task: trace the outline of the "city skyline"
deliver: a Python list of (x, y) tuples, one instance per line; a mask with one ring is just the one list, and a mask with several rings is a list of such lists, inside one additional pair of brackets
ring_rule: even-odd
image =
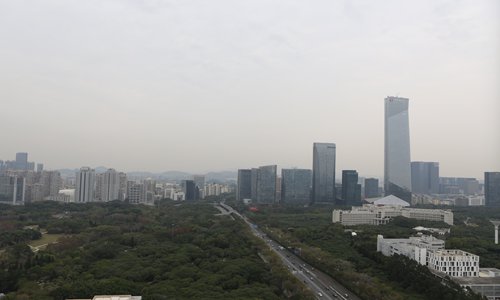
[(498, 1), (445, 1), (393, 2), (374, 3), (346, 1), (324, 2), (312, 7), (298, 1), (254, 3), (222, 1), (208, 5), (202, 2), (93, 2), (61, 3), (55, 0), (29, 4), (13, 1), (0, 3), (0, 37), (4, 42), (0, 52), (2, 90), (0, 96), (5, 115), (0, 121), (3, 130), (0, 156), (4, 159), (19, 151), (29, 151), (35, 161), (42, 161), (51, 169), (105, 166), (127, 171), (151, 171), (180, 170), (197, 173), (213, 170), (234, 170), (247, 166), (276, 164), (282, 167), (311, 168), (310, 144), (323, 141), (337, 143), (338, 169), (356, 169), (360, 174), (381, 177), (383, 173), (383, 98), (390, 95), (412, 98), (410, 122), (412, 161), (438, 161), (444, 176), (481, 177), (484, 170), (500, 170), (499, 149), (500, 71), (500, 21)]

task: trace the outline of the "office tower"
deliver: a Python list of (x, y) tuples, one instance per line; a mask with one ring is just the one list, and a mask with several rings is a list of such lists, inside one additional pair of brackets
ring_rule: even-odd
[(16, 205), (20, 205), (24, 204), (25, 200), (26, 182), (24, 177), (3, 175), (0, 178), (0, 203)]
[(44, 165), (42, 163), (38, 163), (36, 169), (37, 172), (42, 172), (44, 168)]
[(439, 194), (439, 162), (411, 162), (411, 172), (412, 192), (419, 194)]
[(277, 165), (270, 165), (268, 166), (262, 166), (258, 168), (257, 177), (257, 203), (264, 204), (274, 204), (276, 201), (276, 189)]
[(134, 181), (128, 181), (127, 184), (127, 199), (129, 203), (133, 204), (137, 204), (144, 203), (145, 201), (145, 191), (144, 186), (142, 183), (138, 183)]
[(361, 205), (361, 186), (358, 182), (358, 172), (354, 170), (342, 170), (342, 198), (346, 205)]
[(238, 171), (236, 199), (238, 201), (243, 201), (243, 199), (251, 199), (252, 195), (251, 193), (252, 189), (252, 171), (249, 169), (239, 169)]
[(62, 189), (62, 179), (60, 173), (57, 171), (42, 171), (40, 175), (40, 178), (39, 183), (42, 184), (43, 188), (43, 198), (47, 197), (48, 196), (54, 196), (58, 195), (60, 189)]
[(118, 198), (120, 201), (124, 201), (126, 199), (127, 191), (127, 176), (125, 173), (121, 172), (119, 174), (119, 198)]
[(101, 201), (107, 202), (119, 199), (120, 183), (120, 179), (119, 174), (115, 169), (108, 169), (103, 175), (102, 187), (101, 192)]
[(312, 199), (314, 203), (335, 203), (335, 167), (336, 145), (333, 143), (314, 143), (313, 148), (313, 180)]
[(379, 191), (379, 180), (375, 178), (366, 178), (365, 181), (365, 185), (364, 189), (365, 193), (365, 198), (373, 198), (378, 197), (380, 196)]
[(187, 201), (191, 201), (198, 200), (199, 192), (198, 188), (193, 180), (184, 180), (182, 185), (183, 187), (183, 191), (185, 195), (185, 200)]
[(28, 168), (28, 153), (23, 152), (19, 152), (17, 153), (16, 154), (16, 158), (15, 165), (16, 165), (15, 169), (22, 170), (27, 170)]
[(484, 186), (485, 192), (485, 206), (490, 207), (500, 207), (500, 172), (485, 172)]
[(308, 169), (282, 169), (281, 186), (281, 202), (286, 204), (303, 205), (309, 204), (311, 201), (311, 193), (312, 175), (312, 171)]
[(203, 189), (205, 184), (205, 175), (194, 175), (193, 178), (193, 180), (198, 188), (199, 189)]
[(95, 170), (88, 167), (82, 167), (79, 172), (76, 173), (76, 181), (75, 198), (75, 202), (80, 203), (92, 202), (95, 198)]
[(275, 203), (281, 203), (282, 197), (281, 193), (282, 185), (282, 178), (278, 176), (276, 178), (276, 194)]
[(410, 154), (409, 122), (408, 109), (408, 105), (409, 99), (405, 98), (391, 97), (385, 98), (385, 136), (384, 187), (386, 195), (394, 195), (411, 203), (411, 177)]
[(26, 170), (35, 171), (35, 163), (33, 162), (28, 162), (27, 165)]
[(257, 200), (257, 194), (258, 172), (258, 168), (252, 168), (251, 171), (251, 197), (252, 201), (256, 202)]

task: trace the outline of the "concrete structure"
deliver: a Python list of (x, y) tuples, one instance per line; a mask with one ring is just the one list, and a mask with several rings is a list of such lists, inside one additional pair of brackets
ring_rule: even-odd
[(411, 162), (411, 172), (412, 192), (420, 194), (439, 194), (439, 162)]
[(132, 204), (136, 204), (145, 203), (146, 199), (144, 184), (133, 181), (128, 181), (127, 186), (127, 198), (128, 202)]
[(479, 256), (461, 250), (451, 249), (441, 249), (429, 253), (428, 267), (433, 270), (444, 273), (451, 277), (475, 277), (479, 276)]
[(367, 178), (365, 179), (364, 190), (364, 197), (367, 198), (373, 198), (378, 197), (380, 196), (379, 191), (379, 180), (375, 178)]
[(474, 292), (480, 294), (484, 296), (489, 300), (500, 300), (500, 270), (493, 268), (479, 268), (479, 277), (454, 277), (453, 280), (464, 288), (467, 287), (471, 288)]
[(277, 169), (277, 165), (270, 165), (268, 166), (262, 166), (258, 168), (257, 177), (257, 193), (256, 197), (257, 203), (262, 204), (272, 204), (276, 203), (276, 189)]
[(243, 199), (250, 199), (252, 196), (252, 171), (249, 169), (239, 169), (238, 172), (237, 184), (236, 199), (238, 201), (243, 201)]
[(391, 97), (385, 98), (385, 125), (384, 180), (385, 195), (394, 195), (408, 202), (411, 202), (411, 193), (412, 189), (411, 184), (410, 151), (409, 123), (408, 108), (409, 99), (405, 98)]
[(24, 177), (7, 175), (2, 175), (0, 178), (0, 203), (16, 205), (23, 205), (25, 201), (26, 185), (26, 180)]
[(402, 216), (408, 218), (431, 221), (439, 221), (444, 222), (450, 225), (453, 225), (453, 213), (449, 211), (437, 209), (427, 209), (407, 208), (399, 206), (387, 206), (365, 205), (362, 207), (353, 207), (352, 210), (333, 210), (332, 215), (332, 223), (340, 223), (345, 226), (362, 225), (362, 224), (375, 225), (387, 224), (392, 217)]
[(358, 182), (358, 172), (354, 170), (342, 170), (342, 199), (345, 205), (360, 206), (361, 204), (361, 186)]
[(95, 200), (95, 170), (88, 167), (82, 167), (78, 173), (77, 171), (76, 178), (75, 203), (82, 203), (91, 202)]
[(115, 200), (119, 200), (120, 196), (120, 176), (118, 172), (114, 169), (108, 169), (103, 175), (102, 182), (101, 197), (101, 201), (106, 202)]
[(287, 204), (305, 205), (311, 203), (311, 193), (312, 175), (312, 171), (308, 169), (282, 169), (281, 190), (281, 202)]
[(500, 207), (500, 172), (485, 172), (484, 186), (485, 192), (485, 205), (489, 207)]
[(128, 181), (126, 173), (120, 172), (118, 176), (119, 176), (119, 200), (123, 201), (126, 199), (127, 195), (127, 183)]
[(333, 143), (313, 143), (313, 174), (312, 199), (314, 203), (329, 203), (334, 204), (336, 199), (335, 182), (336, 154), (336, 145)]
[(406, 256), (418, 262), (419, 264), (427, 266), (429, 258), (430, 252), (433, 251), (445, 248), (445, 241), (431, 236), (411, 237), (407, 239), (386, 239), (381, 235), (377, 235), (377, 252), (381, 252), (384, 256), (390, 256), (397, 254)]

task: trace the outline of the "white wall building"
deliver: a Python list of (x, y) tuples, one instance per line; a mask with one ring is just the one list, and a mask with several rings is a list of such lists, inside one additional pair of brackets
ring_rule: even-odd
[(432, 251), (429, 255), (428, 267), (434, 270), (445, 273), (451, 277), (475, 277), (479, 276), (479, 256), (460, 250), (450, 249), (446, 250), (442, 249), (440, 250)]
[(403, 255), (418, 262), (420, 265), (427, 265), (430, 252), (435, 250), (444, 249), (445, 245), (445, 241), (431, 236), (411, 237), (407, 239), (386, 239), (381, 235), (377, 235), (377, 252), (381, 252), (384, 256), (391, 256), (395, 254)]
[(114, 169), (108, 169), (103, 175), (102, 184), (101, 197), (101, 201), (107, 202), (109, 201), (118, 200), (120, 197), (119, 193), (120, 189), (120, 176), (118, 172)]
[(414, 219), (433, 221), (441, 221), (451, 225), (453, 225), (453, 214), (451, 211), (436, 209), (422, 209), (397, 206), (387, 206), (365, 205), (361, 207), (354, 207), (350, 210), (333, 210), (332, 215), (332, 223), (340, 223), (345, 226), (360, 225), (362, 224), (375, 225), (387, 224), (392, 217), (401, 216)]

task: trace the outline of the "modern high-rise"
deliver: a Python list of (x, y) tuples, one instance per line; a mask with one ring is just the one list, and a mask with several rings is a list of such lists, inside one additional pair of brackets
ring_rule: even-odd
[(342, 197), (345, 205), (361, 205), (361, 186), (358, 182), (358, 172), (354, 170), (342, 170)]
[(419, 194), (439, 194), (439, 162), (411, 162), (411, 172), (412, 192)]
[(258, 168), (252, 168), (251, 171), (251, 198), (253, 201), (257, 201), (257, 197), (258, 177)]
[(118, 172), (114, 169), (108, 169), (103, 175), (102, 182), (101, 197), (101, 201), (106, 202), (120, 199), (119, 193), (120, 189), (120, 176)]
[(313, 148), (313, 172), (312, 195), (312, 199), (314, 203), (335, 203), (335, 169), (336, 145), (333, 143), (314, 143)]
[(380, 196), (379, 191), (379, 180), (376, 178), (367, 178), (365, 179), (364, 194), (365, 198), (373, 198), (378, 197)]
[(276, 201), (276, 187), (277, 169), (277, 165), (270, 165), (268, 166), (262, 166), (258, 168), (257, 175), (257, 203), (262, 204), (274, 204)]
[(409, 120), (408, 109), (408, 105), (409, 99), (396, 97), (387, 97), (385, 100), (385, 149), (384, 154), (385, 158), (384, 163), (384, 188), (386, 196), (393, 195), (410, 202), (412, 194), (411, 177), (410, 152)]
[(500, 172), (485, 172), (484, 186), (485, 192), (485, 206), (490, 207), (500, 207)]
[(36, 166), (36, 171), (38, 172), (42, 172), (44, 168), (44, 167), (43, 163), (38, 163)]
[(282, 169), (281, 186), (281, 202), (285, 204), (305, 205), (311, 203), (311, 193), (312, 175), (312, 171), (308, 169)]
[(0, 176), (0, 203), (16, 205), (20, 205), (24, 204), (25, 200), (26, 185), (26, 181), (24, 177), (3, 175), (4, 176)]
[(75, 202), (80, 203), (92, 202), (95, 198), (95, 170), (88, 167), (82, 167), (76, 174)]
[(16, 164), (16, 169), (21, 170), (27, 170), (28, 168), (28, 153), (24, 152), (19, 152), (17, 153), (16, 154), (16, 159), (15, 166)]
[(200, 192), (204, 190), (205, 180), (205, 175), (194, 175), (193, 177), (193, 181), (194, 181)]
[(40, 176), (40, 180), (39, 183), (42, 184), (43, 189), (42, 193), (44, 198), (48, 196), (55, 196), (59, 194), (59, 190), (62, 189), (62, 179), (60, 173), (57, 171), (42, 171)]
[(239, 169), (238, 171), (236, 199), (238, 201), (243, 201), (243, 199), (251, 199), (252, 181), (252, 171), (249, 169)]
[(199, 192), (198, 188), (196, 184), (193, 180), (185, 180), (182, 182), (183, 190), (183, 191), (185, 195), (185, 200), (188, 201), (194, 201), (199, 199)]
[(128, 202), (132, 204), (136, 204), (145, 203), (146, 199), (146, 194), (144, 186), (144, 184), (142, 183), (137, 182), (133, 181), (128, 181), (127, 184), (127, 194), (126, 192)]
[(119, 175), (119, 186), (120, 184), (119, 193), (119, 200), (124, 201), (127, 197), (127, 183), (128, 181), (126, 173), (120, 172)]

